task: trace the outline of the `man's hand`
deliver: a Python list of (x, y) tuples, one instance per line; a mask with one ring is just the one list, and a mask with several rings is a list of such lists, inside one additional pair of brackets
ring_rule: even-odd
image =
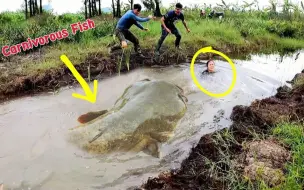
[(187, 27), (187, 31), (189, 34), (190, 31)]
[(154, 17), (151, 15), (149, 15), (148, 18), (151, 19)]
[(149, 29), (147, 28), (142, 29), (145, 31), (149, 31)]
[(126, 48), (127, 46), (127, 42), (126, 41), (122, 41), (122, 48)]

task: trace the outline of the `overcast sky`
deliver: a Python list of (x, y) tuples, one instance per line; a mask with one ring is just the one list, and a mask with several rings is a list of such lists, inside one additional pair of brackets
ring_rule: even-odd
[[(71, 12), (74, 13), (80, 11), (83, 6), (83, 0), (41, 0), (43, 1), (43, 5), (47, 5), (50, 1), (50, 3), (55, 12), (59, 14), (67, 12)], [(21, 6), (24, 2), (24, 0), (10, 0), (6, 1), (4, 0), (0, 0), (0, 12), (7, 11), (7, 10), (12, 11), (14, 11), (18, 9), (21, 9)], [(203, 4), (203, 3), (216, 5), (214, 4), (219, 3), (221, 4), (221, 0), (186, 0), (187, 3), (183, 3), (184, 1), (180, 1), (182, 4), (190, 6), (192, 4)], [(102, 3), (102, 7), (111, 7), (111, 4), (112, 0), (102, 0), (101, 3)], [(172, 3), (176, 3), (176, 0), (161, 0), (163, 1), (162, 5), (167, 7), (168, 6)], [(270, 4), (268, 0), (256, 0), (259, 2), (259, 6), (262, 7)], [(238, 2), (242, 5), (243, 0), (225, 0), (226, 3), (233, 2)], [(291, 1), (299, 4), (301, 0), (293, 0)], [(134, 3), (138, 3), (142, 4), (140, 0), (135, 0)], [(276, 0), (280, 3), (283, 3), (283, 0)], [(122, 0), (122, 2), (126, 3), (129, 1), (125, 0)], [(253, 2), (253, 0), (247, 0), (247, 2)]]

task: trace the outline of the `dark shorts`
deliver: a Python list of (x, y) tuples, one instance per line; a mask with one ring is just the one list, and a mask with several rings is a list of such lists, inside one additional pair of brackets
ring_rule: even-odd
[[(175, 26), (167, 26), (168, 29), (170, 29), (171, 33), (175, 35), (180, 35), (180, 34), (178, 30)], [(167, 36), (168, 34), (168, 33), (164, 27), (163, 26), (162, 24), (161, 26), (162, 32), (162, 36)]]
[(128, 30), (122, 30), (117, 28), (116, 30), (115, 28), (115, 35), (119, 38), (120, 42), (123, 41), (124, 41), (128, 40), (136, 45), (140, 43), (139, 42), (137, 38), (133, 35), (133, 33)]

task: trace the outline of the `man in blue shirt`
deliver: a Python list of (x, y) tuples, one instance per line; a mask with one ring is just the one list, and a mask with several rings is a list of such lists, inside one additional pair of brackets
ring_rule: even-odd
[(118, 22), (115, 30), (115, 34), (119, 39), (121, 43), (121, 45), (116, 45), (110, 49), (112, 50), (110, 51), (127, 47), (127, 43), (126, 40), (127, 40), (131, 41), (134, 45), (134, 49), (137, 54), (141, 57), (145, 57), (142, 54), (139, 43), (139, 40), (131, 33), (129, 29), (133, 24), (135, 25), (142, 30), (148, 31), (148, 29), (143, 27), (139, 22), (146, 22), (153, 18), (150, 14), (147, 18), (142, 18), (138, 16), (141, 10), (141, 5), (139, 4), (134, 4), (134, 6), (133, 10), (128, 11), (122, 16)]
[(182, 20), (183, 24), (187, 31), (188, 32), (190, 32), (185, 22), (183, 13), (181, 12), (183, 7), (182, 4), (178, 3), (177, 3), (175, 7), (175, 10), (172, 10), (168, 12), (161, 18), (161, 24), (162, 34), (160, 39), (159, 40), (155, 50), (156, 54), (159, 55), (159, 51), (160, 49), (162, 44), (169, 33), (172, 34), (174, 34), (176, 37), (175, 44), (176, 48), (181, 49), (179, 46), (181, 38), (181, 36), (178, 30), (175, 26), (174, 23), (178, 20)]

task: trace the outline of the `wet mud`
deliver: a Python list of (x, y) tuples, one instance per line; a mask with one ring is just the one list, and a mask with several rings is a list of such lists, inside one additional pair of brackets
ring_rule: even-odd
[[(201, 138), (196, 146), (192, 148), (188, 157), (182, 163), (180, 168), (176, 170), (166, 171), (153, 178), (149, 178), (139, 189), (153, 190), (158, 189), (166, 190), (179, 189), (195, 190), (202, 189), (213, 189), (217, 190), (228, 189), (234, 181), (231, 180), (237, 180), (237, 176), (243, 179), (243, 175), (254, 182), (259, 176), (263, 179), (269, 187), (273, 187), (281, 183), (284, 175), (284, 164), (291, 159), (288, 148), (278, 142), (277, 140), (267, 136), (272, 128), (278, 123), (284, 121), (303, 123), (304, 117), (304, 82), (300, 85), (295, 85), (295, 80), (291, 81), (292, 88), (285, 86), (277, 88), (277, 92), (274, 96), (252, 102), (250, 106), (235, 106), (231, 114), (232, 125), (227, 129), (223, 129), (217, 132), (203, 136)], [(259, 140), (255, 139), (255, 134), (262, 134), (266, 136), (266, 140)], [(304, 79), (304, 69), (301, 74), (299, 73), (294, 77), (301, 80)], [(263, 168), (262, 174), (257, 174), (257, 168)], [(236, 171), (237, 175), (231, 175), (231, 171)], [(233, 138), (232, 136), (227, 134), (233, 134)]]

